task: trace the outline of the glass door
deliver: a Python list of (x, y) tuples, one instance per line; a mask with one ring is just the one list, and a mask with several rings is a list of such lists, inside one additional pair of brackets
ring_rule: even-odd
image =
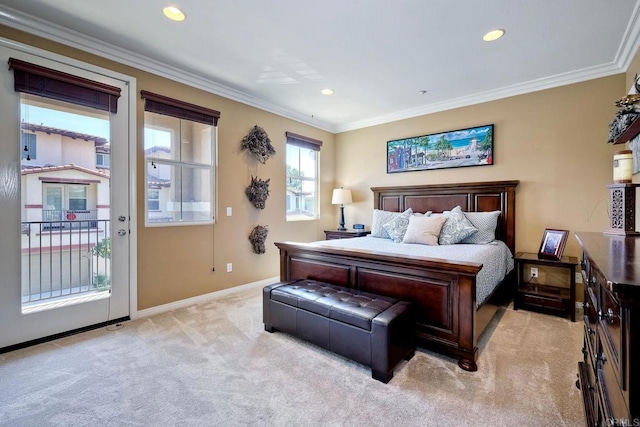
[[(0, 47), (0, 61), (6, 61), (11, 57), (121, 88), (118, 112), (104, 111), (59, 100), (13, 90), (13, 73), (9, 70), (1, 74), (0, 109), (16, 113), (0, 116), (0, 158), (9, 160), (0, 164), (0, 174), (18, 185), (6, 187), (0, 194), (0, 215), (8, 213), (0, 223), (0, 232), (9, 238), (0, 240), (0, 270), (9, 273), (0, 277), (0, 319), (4, 326), (0, 334), (0, 348), (7, 347), (128, 316), (130, 292), (129, 273), (129, 145), (128, 88), (126, 82), (57, 62)], [(110, 162), (103, 162), (107, 154)]]

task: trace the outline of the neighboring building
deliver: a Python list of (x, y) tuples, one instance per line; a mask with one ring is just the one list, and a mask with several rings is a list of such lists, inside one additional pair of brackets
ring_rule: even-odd
[(110, 199), (109, 143), (105, 138), (29, 123), (21, 123), (21, 148), (23, 153), (21, 162), (22, 224), (22, 293), (24, 301), (38, 300), (55, 296), (63, 287), (85, 291), (92, 288), (98, 275), (103, 282), (108, 274), (108, 260), (97, 257), (92, 250), (96, 244), (109, 237)]

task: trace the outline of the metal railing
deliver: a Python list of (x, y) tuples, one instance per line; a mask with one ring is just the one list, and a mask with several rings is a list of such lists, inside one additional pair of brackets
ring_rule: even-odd
[(29, 222), (21, 223), (22, 237), (22, 302), (26, 303), (99, 291), (109, 290), (111, 285), (110, 244), (110, 220), (88, 219)]
[(67, 227), (68, 228), (78, 228), (84, 225), (88, 225), (95, 229), (96, 225), (95, 221), (86, 221), (89, 220), (97, 220), (97, 209), (69, 210), (60, 210), (42, 209), (42, 217), (43, 223), (46, 223), (45, 228)]

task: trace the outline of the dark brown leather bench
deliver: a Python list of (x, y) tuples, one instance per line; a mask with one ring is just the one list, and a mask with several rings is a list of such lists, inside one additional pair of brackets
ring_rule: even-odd
[(412, 313), (411, 303), (387, 297), (312, 280), (300, 280), (292, 282), (281, 282), (266, 286), (263, 290), (263, 321), (267, 332), (282, 331), (334, 352), (371, 368), (373, 378), (386, 383), (392, 378), (395, 366), (403, 359), (409, 360), (413, 357), (415, 350), (415, 325)]

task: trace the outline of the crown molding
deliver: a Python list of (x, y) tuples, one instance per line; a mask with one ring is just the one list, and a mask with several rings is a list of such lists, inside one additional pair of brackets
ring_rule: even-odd
[(375, 117), (369, 119), (337, 125), (335, 129), (337, 133), (408, 119), (420, 116), (473, 105), (552, 88), (608, 76), (624, 72), (617, 64), (611, 63), (606, 65), (590, 67), (584, 69), (556, 75), (509, 86), (434, 103)]
[(626, 72), (640, 46), (640, 3), (637, 3), (613, 61), (610, 63), (547, 77), (483, 92), (374, 117), (368, 119), (333, 125), (285, 108), (201, 76), (180, 69), (118, 47), (29, 15), (23, 14), (5, 6), (0, 6), (0, 24), (51, 40), (126, 65), (224, 97), (331, 133), (340, 133), (448, 110), (482, 103), (561, 86)]
[(640, 1), (635, 6), (628, 24), (615, 57), (615, 61), (623, 72), (627, 71), (637, 52), (640, 47)]
[(0, 6), (0, 24), (19, 30), (117, 62), (144, 71), (203, 90), (216, 95), (278, 115), (329, 132), (335, 132), (334, 127), (327, 123), (307, 116), (266, 101), (241, 91), (221, 84), (212, 80), (153, 59), (104, 42), (100, 40), (55, 24), (14, 10), (5, 6)]

